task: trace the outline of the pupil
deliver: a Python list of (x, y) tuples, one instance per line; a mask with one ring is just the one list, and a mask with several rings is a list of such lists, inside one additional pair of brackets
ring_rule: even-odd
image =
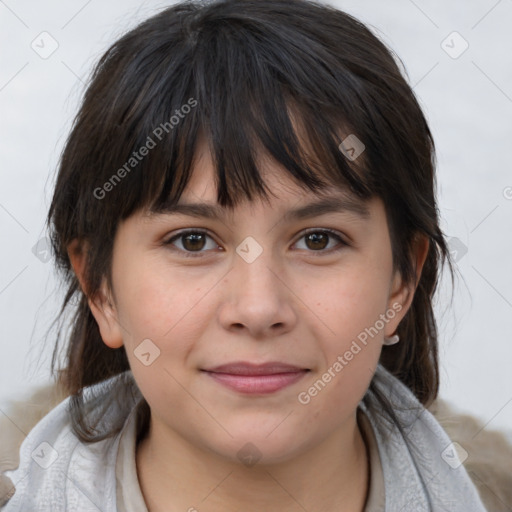
[[(307, 244), (309, 248), (316, 249), (322, 249), (326, 247), (327, 234), (323, 233), (319, 234), (320, 233), (311, 233), (307, 235)], [(313, 246), (311, 247), (308, 242), (312, 242)]]
[(189, 234), (184, 236), (184, 247), (189, 250), (200, 249), (202, 249), (204, 245), (204, 239), (202, 239), (204, 235), (200, 233), (196, 233), (198, 234)]

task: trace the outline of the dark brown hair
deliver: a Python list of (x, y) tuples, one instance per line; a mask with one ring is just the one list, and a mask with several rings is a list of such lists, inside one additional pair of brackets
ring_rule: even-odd
[[(383, 348), (380, 362), (428, 406), (437, 395), (439, 386), (437, 331), (432, 304), (442, 263), (448, 261), (453, 275), (449, 254), (439, 223), (435, 189), (435, 153), (432, 135), (414, 93), (399, 69), (399, 60), (363, 23), (332, 7), (304, 0), (223, 0), (210, 2), (188, 1), (168, 7), (124, 35), (107, 50), (95, 67), (61, 157), (55, 189), (47, 220), (57, 264), (67, 288), (59, 319), (74, 301), (77, 305), (66, 344), (65, 365), (57, 370), (59, 381), (72, 397), (71, 407), (74, 430), (83, 441), (95, 441), (108, 435), (95, 435), (83, 407), (83, 388), (130, 370), (124, 347), (114, 350), (106, 346), (68, 259), (67, 247), (76, 238), (89, 246), (85, 272), (88, 296), (94, 297), (104, 276), (110, 285), (113, 242), (119, 222), (142, 208), (157, 211), (164, 202), (177, 202), (189, 179), (197, 140), (204, 135), (210, 146), (217, 174), (218, 204), (232, 208), (244, 200), (268, 196), (254, 157), (261, 150), (281, 165), (300, 186), (317, 192), (328, 186), (343, 187), (364, 200), (377, 196), (383, 200), (390, 230), (394, 266), (409, 283), (415, 279), (412, 251), (416, 235), (424, 235), (429, 241), (428, 254), (411, 307), (397, 329), (402, 342)], [(342, 137), (354, 133), (366, 148), (356, 161), (346, 157), (339, 147)], [(62, 334), (60, 329), (52, 360), (54, 373)], [(144, 157), (134, 158), (140, 148), (150, 146), (154, 145)], [(381, 396), (381, 406), (392, 416), (392, 409)]]

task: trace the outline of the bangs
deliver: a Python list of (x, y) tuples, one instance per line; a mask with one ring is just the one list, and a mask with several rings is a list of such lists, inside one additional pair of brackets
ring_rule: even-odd
[[(149, 43), (133, 52), (110, 50), (100, 63), (104, 73), (120, 55), (129, 56), (129, 62), (114, 64), (119, 77), (111, 76), (126, 87), (112, 87), (104, 127), (115, 126), (115, 133), (102, 135), (115, 142), (110, 146), (110, 159), (94, 186), (99, 187), (110, 182), (109, 192), (104, 201), (114, 204), (116, 212), (124, 219), (140, 208), (156, 212), (164, 205), (178, 201), (190, 178), (199, 141), (206, 141), (214, 164), (218, 204), (229, 208), (257, 196), (268, 198), (268, 191), (259, 172), (257, 161), (264, 156), (280, 164), (298, 185), (313, 192), (330, 187), (342, 187), (364, 200), (377, 192), (367, 156), (373, 151), (367, 128), (372, 115), (364, 106), (372, 104), (359, 78), (347, 70), (335, 55), (309, 37), (297, 38), (296, 31), (270, 22), (264, 26), (238, 13), (228, 20), (209, 19), (206, 12), (196, 28), (189, 24), (187, 29), (166, 24), (167, 38), (155, 37), (161, 44)], [(340, 149), (340, 143), (351, 134), (366, 150), (356, 159), (347, 158)], [(131, 33), (118, 42), (117, 46), (130, 46)]]

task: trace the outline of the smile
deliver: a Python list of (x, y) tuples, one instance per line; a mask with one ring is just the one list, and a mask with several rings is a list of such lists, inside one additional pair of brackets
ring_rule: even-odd
[(299, 381), (310, 370), (287, 364), (281, 363), (268, 363), (257, 365), (251, 363), (241, 362), (237, 362), (218, 366), (209, 370), (203, 370), (207, 375), (220, 384), (235, 391), (246, 394), (267, 394), (276, 392)]

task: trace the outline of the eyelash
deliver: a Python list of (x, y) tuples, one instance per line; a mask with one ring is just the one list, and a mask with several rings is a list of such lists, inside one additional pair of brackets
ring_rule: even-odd
[[(307, 235), (313, 233), (325, 233), (334, 238), (339, 242), (340, 246), (334, 249), (313, 251), (314, 250), (306, 251), (312, 253), (317, 257), (326, 254), (332, 254), (340, 251), (349, 245), (336, 231), (326, 228), (318, 229), (320, 228), (312, 228), (301, 233), (301, 234), (296, 243)], [(173, 242), (188, 234), (199, 234), (206, 235), (213, 239), (209, 232), (201, 229), (194, 229), (180, 232), (163, 242), (163, 245), (171, 247)], [(205, 251), (188, 251), (177, 248), (171, 249), (182, 253), (186, 257), (190, 257), (194, 258), (201, 257)]]

